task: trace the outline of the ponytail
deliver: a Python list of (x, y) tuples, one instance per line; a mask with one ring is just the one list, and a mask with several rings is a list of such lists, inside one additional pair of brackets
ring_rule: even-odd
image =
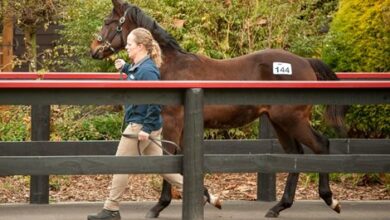
[(152, 46), (149, 51), (149, 54), (151, 58), (155, 63), (158, 68), (160, 68), (162, 64), (162, 55), (160, 47), (157, 41), (153, 40), (152, 42)]

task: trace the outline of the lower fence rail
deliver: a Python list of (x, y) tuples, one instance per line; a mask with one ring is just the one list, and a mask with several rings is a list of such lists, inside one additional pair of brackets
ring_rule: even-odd
[[(121, 172), (130, 173), (182, 172), (181, 168), (182, 156), (157, 158), (147, 157), (126, 159), (114, 157), (119, 141), (65, 141), (61, 142), (43, 141), (31, 141), (29, 142), (0, 142), (0, 175), (48, 175), (65, 174), (69, 175), (76, 174), (96, 174)], [(316, 162), (317, 157), (305, 159), (307, 155), (297, 155), (302, 158), (289, 159), (292, 155), (280, 155), (280, 160), (276, 154), (284, 153), (277, 139), (258, 139), (256, 140), (207, 140), (203, 141), (205, 157), (204, 164), (205, 172), (248, 172), (237, 170), (241, 166), (258, 173), (258, 200), (267, 201), (274, 201), (276, 197), (276, 172), (285, 171), (279, 163), (289, 161), (287, 168), (294, 171), (291, 167), (301, 168), (306, 163)], [(330, 153), (335, 156), (328, 167), (333, 167), (335, 173), (344, 168), (344, 172), (360, 167), (369, 168), (366, 172), (389, 172), (389, 158), (380, 157), (390, 155), (390, 139), (330, 139)], [(47, 193), (38, 197), (43, 201), (48, 201), (48, 187), (40, 190)], [(350, 155), (348, 163), (343, 162), (339, 155), (344, 156)], [(158, 164), (159, 168), (165, 169), (155, 169), (149, 164)], [(305, 154), (313, 154), (306, 147)], [(48, 179), (37, 185), (48, 184)], [(321, 160), (326, 160), (326, 156), (321, 156)], [(373, 156), (370, 162), (368, 156)], [(346, 164), (352, 167), (345, 168)], [(315, 167), (310, 163), (310, 168)], [(141, 161), (149, 161), (145, 164)], [(327, 162), (321, 162), (324, 166)], [(234, 165), (235, 161), (239, 166)]]
[[(239, 154), (235, 155), (229, 154), (224, 154), (212, 155), (206, 154), (204, 157), (204, 171), (212, 173), (222, 172), (224, 173), (257, 172), (261, 171), (265, 173), (280, 172), (353, 172), (358, 173), (365, 172), (369, 173), (374, 172), (390, 172), (390, 155), (379, 154), (321, 155), (270, 154)], [(177, 155), (173, 156), (145, 156), (141, 157), (137, 156), (129, 157), (103, 156), (0, 156), (0, 176), (13, 175), (70, 175), (128, 173), (178, 173), (182, 172), (183, 155)]]

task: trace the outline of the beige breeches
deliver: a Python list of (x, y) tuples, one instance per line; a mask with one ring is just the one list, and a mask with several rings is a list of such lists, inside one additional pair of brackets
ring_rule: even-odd
[[(129, 174), (114, 174), (113, 177), (111, 186), (109, 196), (105, 202), (104, 209), (106, 209), (114, 211), (119, 210), (119, 202), (124, 192), (128, 185), (129, 181)], [(119, 143), (117, 151), (116, 156), (135, 156), (139, 155), (139, 151), (137, 146), (138, 140), (134, 138), (127, 138), (122, 136)], [(143, 155), (162, 155), (163, 153), (162, 149), (154, 143), (148, 140), (149, 141), (141, 141), (139, 145), (140, 151)], [(183, 179), (182, 175), (178, 174), (162, 174), (163, 178), (171, 184), (176, 187), (179, 192), (182, 192), (183, 184)], [(123, 133), (130, 134), (138, 134), (143, 125), (131, 123), (127, 127)], [(160, 139), (162, 129), (151, 132), (150, 136), (154, 138)]]

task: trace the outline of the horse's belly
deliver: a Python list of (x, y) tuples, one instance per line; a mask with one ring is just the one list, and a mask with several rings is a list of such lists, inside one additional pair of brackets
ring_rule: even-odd
[(205, 128), (228, 128), (239, 127), (247, 124), (255, 120), (260, 116), (261, 112), (261, 106), (227, 106), (206, 106), (204, 112), (204, 117), (205, 121), (204, 124)]

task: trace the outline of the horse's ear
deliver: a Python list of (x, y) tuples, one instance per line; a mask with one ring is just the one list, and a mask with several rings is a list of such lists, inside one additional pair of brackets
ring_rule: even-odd
[(114, 8), (116, 8), (120, 9), (124, 3), (124, 1), (122, 0), (112, 0), (112, 1)]

